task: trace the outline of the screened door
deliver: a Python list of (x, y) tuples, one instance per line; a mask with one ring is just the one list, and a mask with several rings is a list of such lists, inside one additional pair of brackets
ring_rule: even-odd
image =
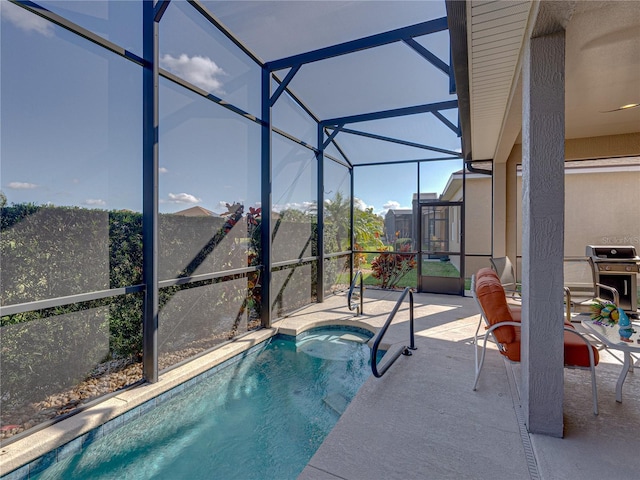
[(462, 202), (434, 202), (420, 204), (420, 233), (419, 272), (419, 288), (421, 292), (455, 294), (464, 295), (464, 277), (462, 217)]

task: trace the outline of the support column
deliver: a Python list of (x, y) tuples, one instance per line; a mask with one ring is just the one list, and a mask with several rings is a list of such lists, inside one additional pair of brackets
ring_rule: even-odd
[(159, 309), (158, 274), (158, 188), (158, 127), (159, 123), (158, 104), (158, 59), (159, 25), (155, 18), (153, 2), (143, 2), (143, 54), (146, 61), (143, 72), (143, 266), (145, 290), (143, 321), (143, 378), (152, 384), (158, 381), (158, 345), (157, 341)]
[[(494, 163), (493, 167), (492, 182), (492, 192), (493, 204), (492, 223), (493, 227), (492, 236), (492, 256), (497, 257), (501, 257), (506, 255), (506, 229), (507, 219), (506, 215), (507, 209), (507, 192), (506, 163)], [(515, 263), (515, 257), (511, 260)]]
[(522, 207), (522, 196), (519, 188), (518, 167), (522, 162), (522, 148), (521, 144), (517, 144), (513, 148), (507, 160), (506, 183), (506, 196), (507, 200), (506, 211), (506, 254), (512, 260), (518, 281), (522, 278), (522, 266), (518, 264), (518, 256), (521, 255), (521, 226), (520, 222)]
[(271, 307), (272, 259), (272, 234), (271, 230), (272, 210), (272, 150), (271, 141), (272, 131), (270, 102), (271, 72), (263, 66), (261, 77), (261, 113), (262, 117), (261, 138), (261, 251), (263, 270), (261, 274), (261, 323), (263, 327), (270, 328), (272, 317)]
[(316, 154), (317, 168), (317, 226), (316, 233), (317, 237), (316, 241), (317, 249), (316, 256), (317, 254), (317, 283), (316, 294), (318, 303), (324, 302), (324, 264), (325, 260), (324, 243), (324, 190), (324, 129), (322, 125), (318, 123), (317, 130), (317, 150)]
[(563, 436), (563, 321), (562, 317), (563, 295), (564, 207), (564, 133), (565, 117), (564, 78), (565, 32), (561, 31), (552, 34), (531, 38), (525, 47), (523, 70), (523, 252), (522, 367), (522, 398), (526, 424), (529, 431), (559, 437)]
[(354, 170), (353, 166), (349, 169), (350, 191), (350, 210), (349, 223), (350, 245), (350, 265), (349, 263), (350, 273), (349, 282), (352, 282), (355, 274), (354, 270), (355, 266), (355, 256), (354, 252), (356, 249), (355, 221), (354, 216)]

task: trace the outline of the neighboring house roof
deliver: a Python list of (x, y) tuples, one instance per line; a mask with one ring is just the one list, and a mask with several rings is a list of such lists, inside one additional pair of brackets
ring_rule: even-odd
[(396, 215), (409, 214), (410, 216), (413, 212), (413, 210), (411, 209), (389, 209), (387, 213), (387, 215), (390, 213)]
[[(437, 200), (439, 195), (435, 192), (428, 192), (426, 193), (420, 193), (419, 198), (421, 200)], [(414, 201), (418, 198), (418, 196), (415, 192), (412, 197)]]
[(202, 207), (198, 206), (194, 206), (184, 210), (179, 211), (174, 213), (175, 215), (179, 215), (192, 217), (201, 216), (216, 216), (215, 213)]

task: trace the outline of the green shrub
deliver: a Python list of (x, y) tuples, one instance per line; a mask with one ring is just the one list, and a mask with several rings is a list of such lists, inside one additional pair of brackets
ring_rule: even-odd
[(414, 241), (410, 238), (400, 238), (395, 241), (394, 246), (395, 251), (406, 251), (402, 249), (407, 247), (409, 251), (410, 250)]

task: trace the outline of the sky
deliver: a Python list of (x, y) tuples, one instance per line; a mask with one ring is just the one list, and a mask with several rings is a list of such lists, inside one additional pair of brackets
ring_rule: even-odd
[[(142, 108), (142, 79), (141, 67), (4, 0), (0, 0), (1, 76), (0, 187), (10, 203), (28, 202), (89, 208), (142, 210)], [(260, 127), (255, 124), (165, 79), (160, 79), (160, 212), (174, 212), (198, 205), (218, 213), (226, 212), (226, 203), (260, 204)], [(446, 15), (443, 2), (428, 1), (284, 2), (204, 2), (206, 6), (262, 60), (271, 60)], [(400, 43), (303, 66), (289, 86), (320, 119), (453, 99), (448, 92), (448, 78), (426, 61), (415, 61), (417, 53)], [(260, 115), (260, 68), (185, 2), (173, 0), (160, 24), (160, 67), (251, 114)], [(138, 55), (142, 55), (141, 11), (140, 2), (68, 2), (42, 1), (42, 5)], [(309, 209), (316, 200), (315, 159), (311, 151), (275, 134), (273, 144), (273, 206), (278, 211), (288, 208)], [(354, 172), (356, 205), (383, 214), (389, 208), (409, 207), (416, 188), (416, 164), (387, 167), (357, 167)], [(461, 151), (457, 136), (430, 113), (410, 117), (348, 125), (351, 129)], [(335, 138), (353, 164), (442, 157), (439, 153), (342, 133)], [(273, 125), (314, 146), (317, 140), (315, 123), (285, 94), (272, 109)], [(441, 192), (451, 172), (463, 167), (458, 161), (431, 163), (420, 172), (421, 190)], [(338, 166), (325, 173), (325, 194), (328, 199), (338, 191), (348, 191), (346, 169)], [(444, 31), (417, 39), (443, 60), (448, 61), (448, 37)], [(441, 112), (452, 122), (457, 123), (457, 110)]]

